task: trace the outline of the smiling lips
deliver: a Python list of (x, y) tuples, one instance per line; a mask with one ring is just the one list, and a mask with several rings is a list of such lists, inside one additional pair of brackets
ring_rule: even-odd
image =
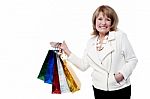
[(109, 28), (106, 26), (98, 26), (99, 28), (104, 29)]

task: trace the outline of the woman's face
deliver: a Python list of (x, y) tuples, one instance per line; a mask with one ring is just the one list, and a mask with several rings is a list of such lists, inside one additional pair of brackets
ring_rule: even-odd
[(109, 32), (110, 31), (111, 23), (111, 19), (109, 18), (105, 15), (104, 16), (102, 12), (100, 12), (98, 17), (96, 19), (96, 28), (99, 33), (101, 33), (105, 34)]

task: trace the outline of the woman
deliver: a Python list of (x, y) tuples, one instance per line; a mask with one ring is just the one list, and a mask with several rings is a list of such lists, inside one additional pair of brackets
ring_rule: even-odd
[(116, 99), (120, 99), (122, 98), (126, 99), (130, 99), (131, 93), (131, 89), (130, 76), (135, 67), (137, 63), (137, 59), (125, 33), (124, 33), (118, 29), (117, 30), (118, 21), (118, 17), (114, 9), (109, 6), (105, 5), (101, 5), (103, 6), (98, 7), (94, 13), (93, 16), (92, 20), (93, 26), (93, 37), (89, 39), (82, 59), (79, 58), (70, 51), (65, 42), (64, 41), (61, 45), (60, 42), (57, 47), (62, 50), (67, 54), (68, 58), (68, 60), (72, 63), (78, 68), (83, 71), (87, 70), (90, 67), (94, 68), (93, 69), (92, 76), (93, 83), (93, 87), (95, 99), (106, 99), (109, 97)]

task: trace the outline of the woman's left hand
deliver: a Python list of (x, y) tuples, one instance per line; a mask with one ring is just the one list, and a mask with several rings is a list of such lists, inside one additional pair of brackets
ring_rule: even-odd
[(124, 77), (120, 72), (116, 74), (114, 74), (115, 78), (118, 83), (122, 81), (124, 78)]

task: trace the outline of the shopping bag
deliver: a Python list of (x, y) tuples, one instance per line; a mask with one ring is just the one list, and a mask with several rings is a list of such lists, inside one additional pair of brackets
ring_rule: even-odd
[(68, 63), (69, 63), (66, 59), (62, 58), (63, 54), (58, 53), (58, 50), (49, 50), (43, 64), (39, 74), (37, 78), (44, 81), (44, 83), (52, 84), (52, 92), (50, 93), (55, 94), (59, 94), (69, 92), (75, 92), (79, 90), (80, 90), (80, 82), (78, 78), (75, 74), (73, 70), (69, 65)]
[(54, 53), (54, 50), (49, 50), (43, 64), (39, 74), (37, 78), (42, 80), (46, 83), (52, 84), (53, 76), (53, 69), (54, 61), (54, 57), (56, 53)]
[(55, 54), (54, 50), (49, 50), (51, 53), (49, 57), (48, 65), (47, 70), (45, 76), (44, 84), (45, 83), (52, 84), (54, 75), (53, 76), (54, 72), (53, 74), (54, 70), (54, 66), (58, 64), (54, 61), (56, 61), (56, 52)]
[(66, 60), (62, 58), (60, 58), (60, 60), (62, 64), (66, 78), (69, 88), (71, 92), (75, 92), (81, 89), (79, 88), (81, 87), (77, 84), (77, 80), (76, 82), (75, 80), (71, 74), (71, 70), (70, 72), (68, 68), (70, 66), (67, 66), (68, 64)]
[(52, 94), (61, 94), (60, 86), (59, 79), (58, 71), (57, 64), (57, 59), (55, 54), (54, 59), (54, 67), (53, 76), (52, 89)]
[(72, 68), (71, 69), (71, 64), (73, 67), (73, 63), (72, 65), (69, 61), (65, 60), (67, 65), (66, 64), (67, 67), (70, 72), (70, 73), (72, 76), (79, 89), (81, 88), (81, 83), (79, 79)]
[(61, 61), (60, 60), (60, 55), (56, 54), (57, 64), (58, 73), (59, 77), (59, 81), (61, 93), (65, 93), (70, 92), (70, 90), (68, 84), (66, 80), (66, 76), (65, 76), (64, 72)]

